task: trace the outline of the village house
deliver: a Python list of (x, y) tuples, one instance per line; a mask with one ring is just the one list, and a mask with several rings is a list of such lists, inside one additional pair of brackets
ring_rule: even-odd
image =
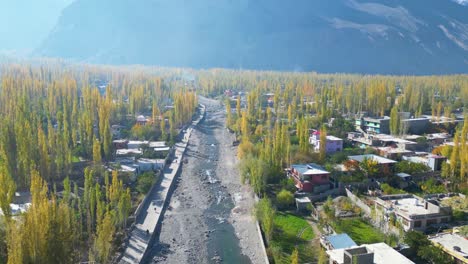
[(380, 174), (384, 174), (393, 173), (395, 165), (397, 162), (393, 160), (372, 154), (364, 154), (366, 155), (362, 155), (348, 156), (348, 159), (352, 162), (356, 162), (359, 164), (366, 160), (370, 160), (376, 162), (379, 169)]
[(355, 124), (357, 130), (359, 131), (361, 130), (367, 133), (385, 134), (389, 134), (390, 132), (390, 117), (386, 116), (382, 117), (364, 117), (356, 119)]
[(460, 264), (464, 264), (468, 263), (468, 238), (456, 233), (440, 233), (435, 235), (428, 237), (431, 242), (435, 245), (442, 249), (447, 255), (451, 257), (454, 263)]
[(430, 124), (430, 122), (429, 118), (425, 117), (420, 117), (422, 118), (406, 118), (401, 120), (401, 126), (404, 131), (403, 132), (403, 133), (407, 134), (415, 134), (419, 135), (424, 134), (427, 130)]
[(363, 264), (413, 264), (413, 262), (391, 247), (384, 243), (378, 243), (374, 244), (366, 244), (359, 246), (349, 248), (341, 249), (328, 250), (326, 252), (329, 257), (329, 263), (332, 264), (356, 264), (354, 263)]
[(310, 163), (312, 164), (299, 164), (293, 165), (288, 169), (286, 171), (289, 178), (293, 179), (298, 190), (303, 192), (316, 193), (322, 192), (330, 189), (330, 184), (329, 180), (330, 172), (326, 171), (320, 166), (316, 164)]
[(404, 173), (400, 172), (402, 173), (397, 173), (396, 176), (398, 179), (398, 187), (402, 189), (409, 187), (412, 180), (412, 176), (410, 174)]
[(411, 194), (400, 194), (398, 195), (389, 195), (376, 198), (375, 203), (376, 209), (382, 211), (387, 221), (389, 221), (393, 214), (394, 218), (401, 223), (403, 228), (405, 231), (414, 230), (424, 231), (428, 226), (450, 222), (452, 211), (450, 207), (441, 205), (437, 199), (423, 199)]
[(136, 122), (139, 125), (146, 125), (149, 120), (148, 118), (147, 118), (143, 115), (139, 115), (138, 117), (137, 115)]
[[(333, 136), (328, 136), (327, 134), (326, 139), (326, 153), (328, 154), (332, 154), (343, 150), (343, 140), (340, 138)], [(309, 139), (309, 143), (314, 146), (314, 150), (317, 152), (320, 151), (321, 146), (320, 145), (320, 131), (313, 131), (310, 136)]]
[(450, 135), (447, 133), (431, 133), (433, 134), (428, 134), (426, 135), (426, 139), (434, 146), (438, 146), (443, 144), (450, 139)]
[(119, 139), (121, 140), (113, 140), (113, 145), (114, 149), (127, 149), (128, 147), (128, 145), (129, 141), (124, 139)]
[(141, 155), (142, 153), (141, 149), (136, 149), (136, 148), (134, 149), (117, 149), (116, 152), (116, 156), (119, 157), (134, 157), (138, 155)]
[(433, 171), (439, 171), (442, 169), (442, 165), (447, 159), (446, 157), (423, 152), (419, 152), (421, 153), (414, 153), (413, 155), (409, 156), (403, 156), (402, 158), (403, 160), (415, 163), (419, 163), (423, 164), (427, 166)]

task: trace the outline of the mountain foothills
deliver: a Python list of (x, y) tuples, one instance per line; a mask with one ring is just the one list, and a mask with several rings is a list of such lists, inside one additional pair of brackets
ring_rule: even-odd
[(65, 9), (55, 28), (36, 51), (36, 55), (71, 58), (81, 61), (114, 64), (152, 64), (201, 68), (219, 67), (297, 71), (402, 74), (428, 74), (461, 73), (468, 71), (468, 7), (464, 1), (434, 0), (403, 1), (399, 0), (341, 0), (337, 1), (315, 0), (280, 1), (276, 0), (243, 0), (239, 1), (221, 0), (188, 1), (180, 0), (150, 0), (132, 1), (122, 0), (104, 1), (77, 0)]

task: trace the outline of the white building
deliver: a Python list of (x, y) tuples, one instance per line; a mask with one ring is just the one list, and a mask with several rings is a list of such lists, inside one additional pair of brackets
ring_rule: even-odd
[(409, 194), (401, 194), (397, 195), (389, 195), (376, 198), (375, 203), (376, 209), (381, 210), (388, 219), (393, 214), (402, 225), (405, 231), (414, 230), (424, 231), (428, 226), (448, 222), (450, 221), (452, 211), (450, 207), (440, 205), (440, 203), (432, 199), (425, 199)]
[(415, 264), (413, 262), (395, 250), (391, 247), (384, 243), (378, 243), (374, 244), (366, 244), (359, 246), (349, 248), (341, 249), (330, 250), (326, 252), (329, 257), (329, 263), (332, 264), (395, 264)]
[[(343, 149), (343, 140), (340, 138), (333, 136), (326, 136), (326, 154), (330, 154), (344, 150)], [(314, 146), (314, 150), (317, 152), (320, 151), (320, 132), (318, 131), (314, 131), (309, 138), (309, 143)]]
[(442, 234), (438, 234), (434, 236), (430, 236), (429, 239), (432, 243), (440, 247), (440, 248), (454, 259), (455, 263), (468, 263), (468, 238), (462, 237), (461, 235), (448, 233), (444, 233)]

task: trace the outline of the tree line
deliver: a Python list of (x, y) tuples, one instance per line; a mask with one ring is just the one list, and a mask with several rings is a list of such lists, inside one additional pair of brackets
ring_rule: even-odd
[[(109, 261), (116, 246), (123, 239), (128, 217), (134, 207), (133, 203), (136, 199), (116, 171), (109, 172), (105, 170), (103, 164), (114, 159), (112, 125), (117, 124), (127, 126), (134, 123), (137, 115), (147, 116), (151, 120), (137, 129), (150, 131), (157, 140), (174, 140), (179, 128), (191, 120), (197, 105), (196, 92), (182, 80), (177, 70), (143, 67), (119, 67), (65, 64), (57, 61), (47, 61), (39, 63), (0, 64), (0, 118), (2, 122), (0, 130), (0, 207), (3, 213), (0, 220), (4, 224), (0, 230), (0, 263), (73, 263), (90, 260), (105, 263)], [(31, 204), (24, 213), (12, 213), (9, 206), (14, 201), (15, 191), (29, 191), (31, 195)], [(82, 159), (87, 167), (84, 171), (76, 165)]]

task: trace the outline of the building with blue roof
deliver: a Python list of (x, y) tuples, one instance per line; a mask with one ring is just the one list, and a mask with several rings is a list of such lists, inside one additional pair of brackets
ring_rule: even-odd
[(357, 244), (345, 233), (341, 234), (339, 234), (322, 237), (321, 242), (322, 246), (328, 250), (341, 249), (343, 249), (357, 246)]

